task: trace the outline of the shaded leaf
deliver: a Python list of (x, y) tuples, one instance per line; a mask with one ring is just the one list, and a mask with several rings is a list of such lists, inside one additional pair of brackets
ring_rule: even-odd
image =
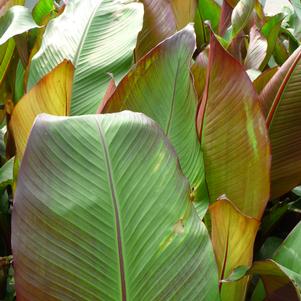
[(266, 126), (257, 97), (256, 93), (248, 76), (241, 65), (230, 55), (226, 52), (213, 35), (212, 37), (209, 55), (209, 62), (205, 92), (199, 109), (197, 121), (204, 156), (206, 179), (210, 199), (213, 203), (219, 196), (224, 194), (245, 214), (251, 217), (260, 218), (262, 214), (269, 196), (270, 150)]
[(173, 0), (169, 1), (163, 0), (140, 0), (144, 5), (144, 18), (143, 27), (138, 36), (135, 52), (135, 57), (137, 62), (141, 58), (159, 43), (175, 33), (178, 30), (182, 29), (186, 25), (194, 20), (197, 0), (188, 0), (184, 1), (180, 0)]
[(38, 117), (32, 130), (20, 170), (13, 217), (13, 251), (17, 294), (19, 299), (48, 300), (59, 298), (63, 300), (169, 300), (219, 300), (217, 272), (209, 236), (204, 225), (199, 219), (189, 199), (189, 185), (180, 170), (175, 152), (158, 125), (143, 115), (130, 112), (123, 112), (118, 114), (92, 115), (69, 118), (44, 115)]
[(13, 179), (13, 174), (14, 158), (12, 158), (6, 162), (0, 169), (0, 193), (6, 186), (11, 185), (12, 185)]
[(67, 62), (63, 62), (41, 80), (37, 85), (21, 98), (15, 107), (10, 122), (10, 127), (13, 133), (16, 146), (17, 157), (21, 160), (32, 125), (37, 115), (41, 113), (47, 113), (57, 115), (68, 115), (70, 110), (71, 89), (73, 73), (73, 67), (71, 63)]
[(271, 68), (268, 69), (263, 72), (253, 81), (253, 85), (257, 93), (260, 94), (267, 84), (278, 70), (279, 69), (278, 65), (277, 67)]
[(195, 38), (192, 25), (189, 25), (160, 44), (139, 61), (134, 67), (120, 83), (111, 98), (100, 108), (100, 112), (118, 112), (124, 110), (129, 110), (143, 113), (155, 120), (161, 127), (175, 148), (183, 171), (189, 180), (197, 201), (202, 200), (199, 212), (202, 218), (207, 208), (207, 196), (205, 184), (202, 153), (199, 143), (195, 126), (195, 119), (198, 103), (189, 70), (190, 64), (195, 47)]

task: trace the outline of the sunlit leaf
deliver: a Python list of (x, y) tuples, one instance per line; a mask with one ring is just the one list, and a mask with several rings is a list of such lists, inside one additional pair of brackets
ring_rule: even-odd
[(72, 86), (73, 68), (72, 64), (68, 62), (63, 62), (41, 80), (37, 85), (21, 98), (14, 109), (10, 123), (11, 130), (12, 130), (16, 146), (18, 159), (21, 159), (23, 155), (29, 134), (33, 123), (37, 115), (41, 113), (47, 113), (55, 115), (68, 115), (70, 110), (71, 86)]
[(112, 73), (118, 82), (128, 70), (132, 62), (133, 56), (133, 50), (135, 46), (137, 35), (142, 26), (143, 12), (143, 8), (142, 4), (136, 3), (125, 3), (115, 0), (106, 0), (102, 1), (96, 0), (74, 0), (68, 2), (62, 14), (49, 22), (43, 37), (41, 48), (32, 59), (28, 82), (28, 88), (30, 88), (40, 79), (57, 65), (65, 59), (71, 60), (75, 67), (75, 72), (72, 92), (71, 115), (77, 115), (96, 112), (98, 104), (103, 97), (110, 79), (107, 75), (108, 72)]
[(0, 18), (0, 45), (5, 43), (7, 41), (12, 37), (25, 32), (31, 29), (39, 27), (34, 21), (30, 12), (26, 7), (22, 6), (14, 6), (8, 10), (5, 15)]
[(127, 300), (139, 301), (144, 300), (219, 300), (217, 272), (210, 240), (205, 226), (200, 220), (189, 199), (189, 186), (179, 167), (175, 151), (162, 131), (155, 122), (141, 114), (123, 112), (118, 114), (90, 115), (69, 118), (42, 115), (37, 118), (31, 133), (20, 170), (15, 198), (12, 229), (13, 233), (12, 240), (17, 294), (19, 299), (42, 300), (51, 300), (59, 298), (63, 300), (104, 300), (108, 301)]

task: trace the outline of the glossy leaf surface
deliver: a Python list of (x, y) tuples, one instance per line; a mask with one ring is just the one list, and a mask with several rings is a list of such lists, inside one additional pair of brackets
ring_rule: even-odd
[(260, 219), (269, 196), (270, 150), (266, 126), (257, 97), (256, 93), (248, 76), (241, 65), (221, 46), (214, 36), (212, 36), (209, 55), (209, 62), (206, 87), (200, 107), (197, 121), (204, 157), (206, 177), (210, 198), (212, 202), (224, 194), (246, 215)]

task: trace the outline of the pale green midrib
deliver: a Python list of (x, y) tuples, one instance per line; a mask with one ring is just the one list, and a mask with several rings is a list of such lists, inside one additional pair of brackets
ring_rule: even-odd
[(167, 124), (165, 132), (166, 136), (168, 136), (170, 130), (172, 117), (174, 112), (175, 100), (176, 91), (177, 87), (177, 82), (179, 71), (179, 59), (177, 62), (177, 65), (175, 77), (173, 91), (171, 104), (170, 113), (168, 117)]
[(77, 65), (83, 46), (83, 45), (86, 40), (87, 35), (91, 26), (91, 24), (101, 4), (103, 4), (103, 0), (100, 0), (99, 3), (92, 12), (85, 27), (83, 34), (79, 42), (76, 53), (75, 53), (73, 61), (75, 67), (77, 67)]
[(111, 192), (111, 197), (112, 203), (114, 210), (115, 215), (116, 235), (118, 249), (119, 265), (120, 274), (121, 294), (121, 301), (127, 301), (126, 286), (125, 276), (124, 261), (122, 243), (122, 239), (120, 221), (119, 208), (116, 196), (116, 190), (113, 179), (112, 169), (112, 165), (107, 144), (105, 138), (101, 125), (97, 118), (95, 118), (97, 127), (99, 132), (100, 141), (103, 149), (107, 171), (109, 185)]

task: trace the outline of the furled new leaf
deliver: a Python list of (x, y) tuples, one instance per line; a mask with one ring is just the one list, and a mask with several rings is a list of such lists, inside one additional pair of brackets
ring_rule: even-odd
[(10, 123), (10, 127), (13, 133), (14, 139), (16, 146), (17, 156), (20, 160), (23, 155), (29, 134), (34, 121), (37, 115), (41, 113), (47, 113), (55, 115), (68, 115), (70, 110), (70, 102), (73, 72), (73, 65), (69, 62), (63, 62), (47, 75), (29, 92), (23, 96), (14, 109)]
[[(205, 189), (203, 163), (201, 148), (200, 147), (195, 126), (195, 119), (198, 102), (190, 74), (190, 65), (193, 53), (195, 49), (195, 37), (192, 25), (189, 25), (160, 44), (139, 61), (121, 82), (112, 96), (107, 102), (102, 105), (100, 112), (116, 112), (124, 110), (129, 110), (143, 113), (155, 120), (159, 124), (171, 141), (177, 152), (183, 172), (187, 176), (192, 187), (197, 195), (197, 201), (199, 193), (206, 194)], [(202, 217), (207, 207), (206, 202), (202, 200), (203, 205), (200, 214)]]
[(243, 68), (219, 43), (213, 34), (210, 47), (206, 87), (199, 110), (197, 122), (204, 156), (206, 179), (210, 199), (213, 203), (217, 198), (224, 194), (234, 203), (236, 207), (246, 215), (260, 219), (269, 196), (270, 150), (268, 136), (264, 117), (262, 114), (257, 95), (248, 76)]
[(45, 300), (104, 300), (109, 301), (140, 300), (219, 300), (217, 272), (210, 240), (206, 228), (200, 220), (189, 199), (189, 186), (179, 167), (175, 151), (158, 125), (143, 115), (130, 112), (123, 112), (118, 114), (90, 115), (69, 118), (44, 115), (38, 117), (32, 130), (20, 170), (15, 200), (12, 229), (14, 234), (12, 240), (17, 294), (19, 299), (36, 301)]
[(300, 74), (301, 70), (301, 48), (298, 48), (272, 78), (261, 94), (261, 100), (264, 110), (267, 115), (267, 123), (269, 131), (272, 149), (272, 169), (271, 173), (272, 189), (272, 197), (277, 197), (287, 192), (296, 186), (301, 183), (301, 143), (300, 139), (301, 131), (300, 121), (301, 115), (301, 78)]
[(58, 17), (50, 21), (45, 32), (40, 50), (35, 55), (32, 60), (30, 70), (28, 82), (28, 88), (32, 87), (35, 83), (58, 64), (65, 59), (72, 61), (75, 67), (74, 79), (72, 92), (71, 111), (71, 115), (77, 115), (89, 113), (95, 113), (100, 101), (103, 97), (110, 79), (107, 75), (109, 72), (113, 74), (117, 81), (127, 72), (132, 62), (133, 52), (136, 42), (137, 35), (142, 26), (143, 16), (143, 8), (142, 4), (136, 3), (125, 3), (115, 0), (74, 0), (68, 2), (63, 13)]
[(247, 51), (246, 57), (244, 62), (246, 70), (247, 69), (259, 69), (262, 63), (266, 56), (268, 45), (266, 38), (260, 33), (259, 29), (255, 26), (253, 26), (250, 31), (250, 38), (249, 45)]
[(240, 0), (236, 5), (233, 10), (231, 18), (232, 28), (232, 36), (235, 36), (246, 26), (250, 16), (254, 8), (255, 4), (255, 0)]

